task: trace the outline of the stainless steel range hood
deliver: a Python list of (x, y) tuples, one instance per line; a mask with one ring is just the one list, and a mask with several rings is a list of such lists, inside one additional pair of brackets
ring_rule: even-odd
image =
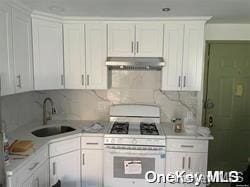
[(108, 57), (106, 63), (109, 69), (124, 70), (161, 70), (164, 65), (165, 67), (165, 63), (163, 59), (164, 58), (159, 57)]

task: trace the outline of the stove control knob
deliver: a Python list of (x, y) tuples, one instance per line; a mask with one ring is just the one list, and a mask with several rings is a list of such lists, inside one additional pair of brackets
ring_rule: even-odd
[(136, 144), (137, 142), (136, 138), (135, 140), (134, 138), (132, 141), (133, 144)]

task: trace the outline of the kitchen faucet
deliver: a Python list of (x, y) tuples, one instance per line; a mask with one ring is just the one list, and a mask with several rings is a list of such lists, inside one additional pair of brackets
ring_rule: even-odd
[[(43, 125), (47, 125), (47, 121), (52, 119), (52, 115), (56, 114), (56, 110), (54, 106), (54, 103), (52, 99), (48, 97), (48, 98), (45, 99), (43, 103)], [(47, 112), (47, 110), (46, 105), (48, 101), (51, 105), (51, 112)], [(48, 113), (48, 117), (47, 115)]]

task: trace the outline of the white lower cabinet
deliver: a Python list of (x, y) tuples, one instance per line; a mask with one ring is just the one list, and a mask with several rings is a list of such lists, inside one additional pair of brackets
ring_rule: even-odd
[(103, 185), (103, 150), (82, 150), (82, 161), (83, 159), (82, 166), (82, 187), (102, 187)]
[(61, 182), (61, 186), (64, 187), (80, 187), (81, 185), (81, 178), (80, 169), (81, 165), (80, 160), (80, 138), (72, 138), (74, 139), (70, 139), (53, 143), (49, 145), (50, 159), (50, 186), (52, 186), (58, 182), (59, 179)]
[(7, 174), (7, 182), (6, 186), (9, 187), (48, 187), (49, 185), (49, 168), (48, 155), (48, 151), (47, 147), (45, 147), (41, 149), (43, 150), (39, 150), (34, 157), (34, 158), (29, 161), (17, 171), (14, 174), (10, 175)]
[(64, 187), (80, 187), (80, 161), (80, 150), (76, 150), (78, 151), (75, 151), (58, 156), (51, 158), (50, 159), (50, 184), (51, 186), (57, 183), (58, 180), (62, 181), (61, 182), (61, 186)]
[(85, 136), (81, 138), (82, 154), (82, 165), (81, 169), (82, 179), (82, 187), (103, 187), (103, 137), (89, 137)]
[(24, 184), (23, 182), (20, 187), (48, 187), (49, 185), (49, 175), (48, 171), (49, 171), (48, 161), (47, 161), (35, 172), (34, 173), (34, 174), (25, 181), (24, 180)]
[[(178, 140), (180, 139), (175, 140), (171, 139), (170, 141), (167, 140), (166, 166), (166, 174), (185, 171), (187, 173), (185, 174), (197, 173), (206, 174), (207, 170), (207, 145), (208, 141), (206, 140)], [(169, 187), (173, 186), (178, 187), (183, 187), (194, 186), (194, 184), (188, 184), (178, 183), (176, 184), (166, 183), (165, 187)], [(205, 184), (200, 184), (201, 187), (205, 186)], [(200, 145), (204, 144), (204, 146)], [(203, 148), (205, 147), (206, 149)]]
[(32, 187), (45, 187), (49, 186), (49, 161), (47, 160), (38, 170), (34, 175), (32, 182)]

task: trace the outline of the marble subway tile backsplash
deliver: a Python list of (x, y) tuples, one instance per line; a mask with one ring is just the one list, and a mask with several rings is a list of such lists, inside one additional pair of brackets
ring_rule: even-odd
[(20, 125), (31, 123), (38, 120), (42, 122), (42, 102), (46, 97), (50, 97), (54, 100), (57, 111), (57, 115), (53, 119), (84, 120), (108, 120), (109, 112), (109, 107), (113, 104), (118, 104), (122, 103), (127, 104), (148, 104), (159, 105), (161, 109), (161, 121), (166, 122), (175, 117), (184, 117), (187, 111), (191, 111), (195, 116), (197, 112), (197, 92), (177, 92), (161, 91), (161, 71), (112, 71), (112, 87), (108, 90), (65, 90), (39, 91), (26, 93), (3, 97), (2, 101), (3, 113), (3, 118), (8, 125), (8, 130), (14, 129)]

